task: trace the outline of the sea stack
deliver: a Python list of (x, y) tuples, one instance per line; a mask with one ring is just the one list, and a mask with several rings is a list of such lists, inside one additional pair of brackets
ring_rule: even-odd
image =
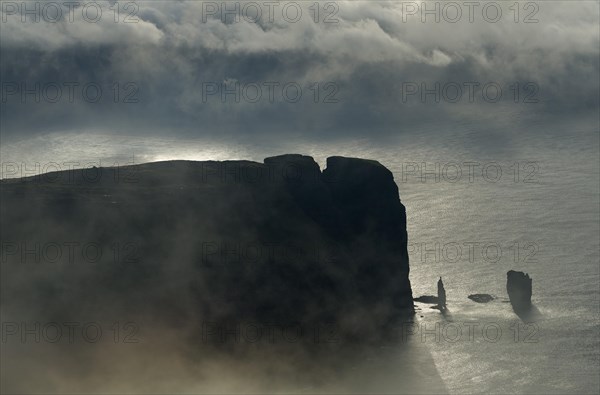
[(438, 306), (440, 310), (445, 310), (446, 308), (446, 294), (444, 286), (442, 280), (441, 276), (437, 283), (438, 291)]
[(511, 270), (507, 272), (507, 291), (512, 305), (515, 310), (525, 310), (531, 308), (532, 280), (527, 273), (520, 272)]

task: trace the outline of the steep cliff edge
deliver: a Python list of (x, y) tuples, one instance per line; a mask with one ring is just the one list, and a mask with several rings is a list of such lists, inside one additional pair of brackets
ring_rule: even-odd
[[(324, 172), (310, 156), (284, 155), (265, 159), (264, 164), (247, 161), (205, 162), (174, 161), (151, 163), (123, 168), (98, 168), (65, 172), (1, 182), (3, 305), (13, 311), (35, 311), (49, 320), (75, 318), (81, 312), (98, 311), (119, 319), (129, 314), (174, 325), (200, 326), (204, 323), (239, 322), (288, 324), (299, 323), (304, 329), (333, 322), (341, 333), (369, 334), (413, 312), (407, 248), (406, 214), (391, 172), (376, 161), (339, 157), (329, 157)], [(57, 244), (62, 254), (49, 253)]]

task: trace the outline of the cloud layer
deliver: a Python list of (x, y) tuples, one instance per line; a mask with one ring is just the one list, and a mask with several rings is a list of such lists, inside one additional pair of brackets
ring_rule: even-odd
[(368, 1), (320, 2), (318, 9), (312, 2), (165, 2), (143, 1), (136, 4), (99, 2), (101, 10), (83, 1), (79, 7), (27, 3), (28, 14), (20, 3), (2, 2), (2, 138), (14, 139), (46, 132), (87, 131), (166, 136), (205, 137), (259, 134), (284, 138), (301, 133), (313, 139), (333, 139), (360, 134), (385, 135), (410, 132), (424, 124), (447, 125), (455, 121), (484, 125), (496, 118), (519, 116), (543, 119), (548, 115), (570, 117), (595, 111), (598, 107), (599, 71), (598, 8), (594, 2), (539, 2), (519, 3), (518, 11), (505, 2), (454, 3), (426, 2)]

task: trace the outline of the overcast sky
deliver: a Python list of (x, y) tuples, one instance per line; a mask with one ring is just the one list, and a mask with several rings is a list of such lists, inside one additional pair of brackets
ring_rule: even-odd
[[(513, 1), (454, 3), (427, 2), (432, 14), (425, 14), (420, 2), (378, 1), (349, 1), (321, 2), (318, 11), (313, 2), (238, 2), (237, 20), (226, 9), (236, 9), (236, 3), (159, 1), (120, 2), (117, 7), (101, 0), (101, 16), (95, 5), (73, 8), (66, 3), (2, 2), (1, 44), (2, 110), (2, 138), (5, 143), (52, 132), (103, 133), (190, 138), (264, 135), (275, 140), (301, 135), (309, 141), (331, 140), (368, 134), (373, 139), (404, 133), (416, 133), (427, 124), (443, 131), (445, 126), (461, 124), (484, 125), (497, 121), (510, 128), (511, 119), (551, 122), (557, 118), (593, 117), (598, 108), (599, 70), (598, 1), (548, 1), (520, 2), (516, 9)], [(421, 96), (423, 88), (439, 93), (439, 104), (434, 93)], [(224, 90), (239, 91), (239, 103), (233, 93), (222, 96)], [(24, 16), (24, 3), (31, 12)], [(103, 95), (95, 100), (99, 88)]]

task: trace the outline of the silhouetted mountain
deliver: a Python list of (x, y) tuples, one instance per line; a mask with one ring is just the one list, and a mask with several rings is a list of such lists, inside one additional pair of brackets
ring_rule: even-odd
[(342, 332), (357, 335), (374, 332), (413, 312), (407, 249), (406, 216), (391, 172), (376, 161), (341, 157), (329, 157), (324, 172), (310, 156), (284, 155), (265, 159), (264, 164), (246, 161), (203, 162), (168, 161), (117, 168), (97, 168), (53, 173), (1, 182), (2, 216), (3, 272), (11, 277), (2, 286), (3, 305), (11, 311), (35, 311), (38, 316), (65, 320), (90, 311), (116, 318), (132, 314), (168, 325), (201, 326), (203, 322), (299, 323), (307, 327), (334, 322)]

